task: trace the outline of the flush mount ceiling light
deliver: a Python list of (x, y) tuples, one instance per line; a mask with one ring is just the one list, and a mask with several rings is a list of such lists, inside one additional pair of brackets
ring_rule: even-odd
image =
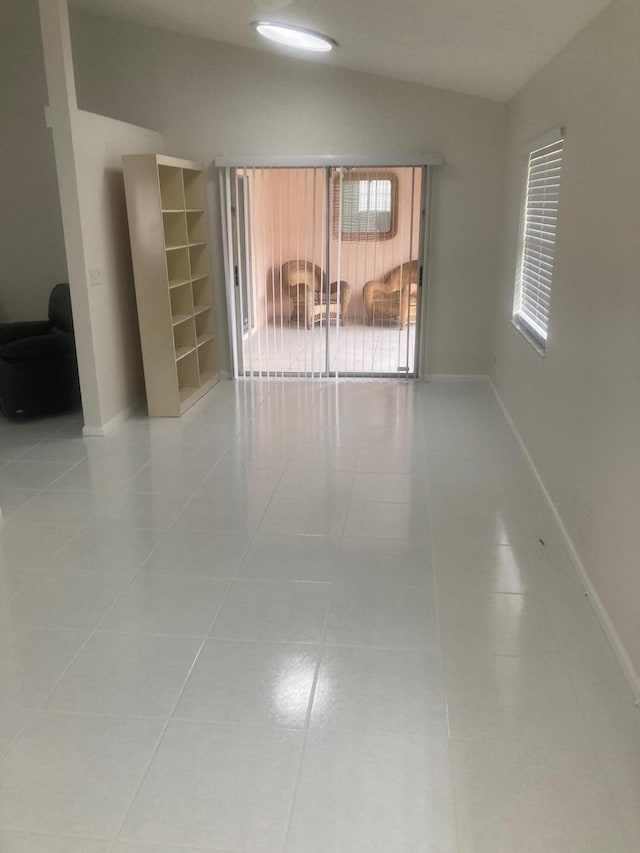
[(328, 52), (338, 45), (335, 41), (324, 35), (295, 26), (269, 22), (258, 21), (251, 24), (261, 36), (277, 43), (290, 47), (310, 52)]

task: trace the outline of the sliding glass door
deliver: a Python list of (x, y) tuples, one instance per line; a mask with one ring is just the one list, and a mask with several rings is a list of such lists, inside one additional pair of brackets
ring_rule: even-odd
[(344, 166), (317, 167), (243, 166), (220, 169), (223, 210), (228, 298), (235, 373), (247, 376), (416, 376), (423, 288), (428, 185), (428, 169), (421, 166), (360, 167)]

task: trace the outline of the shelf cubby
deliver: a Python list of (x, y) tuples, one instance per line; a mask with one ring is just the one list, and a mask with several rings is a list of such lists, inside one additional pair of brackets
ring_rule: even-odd
[(205, 181), (204, 174), (201, 170), (187, 169), (183, 169), (183, 176), (184, 194), (185, 208), (191, 210), (205, 210)]
[(195, 318), (195, 326), (196, 342), (198, 346), (208, 341), (213, 339), (215, 330), (213, 313), (210, 307), (196, 313)]
[(194, 311), (191, 291), (189, 287), (174, 288), (170, 292), (170, 301), (172, 321), (172, 325), (175, 325), (193, 317)]
[(202, 276), (193, 280), (192, 283), (194, 309), (201, 310), (212, 306), (212, 294), (210, 289), (209, 278), (208, 276)]
[(206, 217), (204, 211), (187, 211), (186, 216), (186, 220), (188, 240), (189, 244), (205, 243), (207, 239), (207, 226)]
[(173, 327), (174, 342), (174, 346), (176, 357), (177, 361), (194, 350), (196, 346), (196, 331), (193, 321), (186, 321)]
[(190, 266), (192, 278), (204, 276), (209, 273), (208, 248), (206, 244), (199, 244), (189, 247)]
[(197, 347), (197, 356), (200, 375), (203, 381), (206, 381), (215, 375), (218, 371), (217, 354), (214, 339), (210, 339)]
[(178, 386), (181, 400), (185, 399), (192, 394), (200, 386), (200, 381), (197, 352), (194, 348), (193, 350), (176, 362), (176, 366), (178, 379)]
[(161, 205), (162, 209), (166, 211), (184, 211), (185, 207), (185, 198), (183, 180), (183, 169), (166, 165), (158, 165), (158, 177), (160, 189)]
[(190, 279), (190, 269), (188, 249), (182, 248), (180, 249), (170, 250), (165, 252), (166, 260), (167, 277), (170, 282), (178, 283)]
[(206, 176), (200, 164), (163, 155), (124, 155), (123, 167), (137, 306), (149, 416), (180, 416), (212, 387), (218, 379), (214, 312), (209, 271), (208, 231), (205, 198)]
[(163, 214), (163, 227), (165, 248), (170, 249), (178, 247), (184, 247), (189, 241), (187, 233), (187, 222), (185, 212), (165, 212)]

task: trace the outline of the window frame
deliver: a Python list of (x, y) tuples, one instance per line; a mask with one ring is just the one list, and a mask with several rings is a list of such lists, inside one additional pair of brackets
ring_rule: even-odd
[[(557, 229), (559, 214), (559, 204), (564, 158), (565, 131), (562, 126), (527, 144), (525, 155), (526, 160), (521, 201), (519, 236), (511, 322), (541, 356), (546, 354), (549, 336), (550, 307), (553, 290), (557, 244)], [(559, 161), (555, 204), (552, 208), (553, 216), (539, 215), (539, 219), (554, 218), (552, 239), (544, 242), (552, 242), (550, 262), (545, 262), (544, 277), (548, 279), (548, 295), (546, 299), (546, 322), (543, 329), (541, 324), (535, 324), (522, 309), (522, 296), (524, 288), (524, 271), (527, 241), (540, 239), (528, 232), (528, 210), (533, 200), (530, 196), (530, 188), (532, 177), (532, 162), (544, 155), (544, 150), (559, 146)]]
[[(346, 172), (338, 169), (332, 176), (332, 237), (343, 242), (380, 242), (392, 239), (397, 235), (398, 227), (398, 209), (399, 183), (397, 174), (391, 171), (381, 171), (374, 169), (352, 169)], [(344, 231), (341, 227), (341, 212), (340, 208), (342, 196), (341, 187), (346, 183), (357, 183), (388, 180), (391, 185), (391, 196), (390, 227), (388, 231)]]

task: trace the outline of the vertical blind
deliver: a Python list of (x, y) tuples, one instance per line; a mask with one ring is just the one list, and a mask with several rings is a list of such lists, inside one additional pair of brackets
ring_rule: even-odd
[(522, 221), (521, 250), (518, 267), (514, 305), (514, 319), (524, 326), (543, 347), (546, 343), (548, 334), (550, 301), (554, 266), (560, 183), (564, 141), (563, 135), (559, 134), (559, 138), (530, 152), (528, 163), (526, 188)]
[(424, 167), (410, 166), (378, 167), (290, 166), (226, 167), (221, 181), (226, 250), (225, 259), (234, 375), (267, 377), (414, 376), (416, 366), (420, 259), (423, 255), (424, 219), (429, 185)]

